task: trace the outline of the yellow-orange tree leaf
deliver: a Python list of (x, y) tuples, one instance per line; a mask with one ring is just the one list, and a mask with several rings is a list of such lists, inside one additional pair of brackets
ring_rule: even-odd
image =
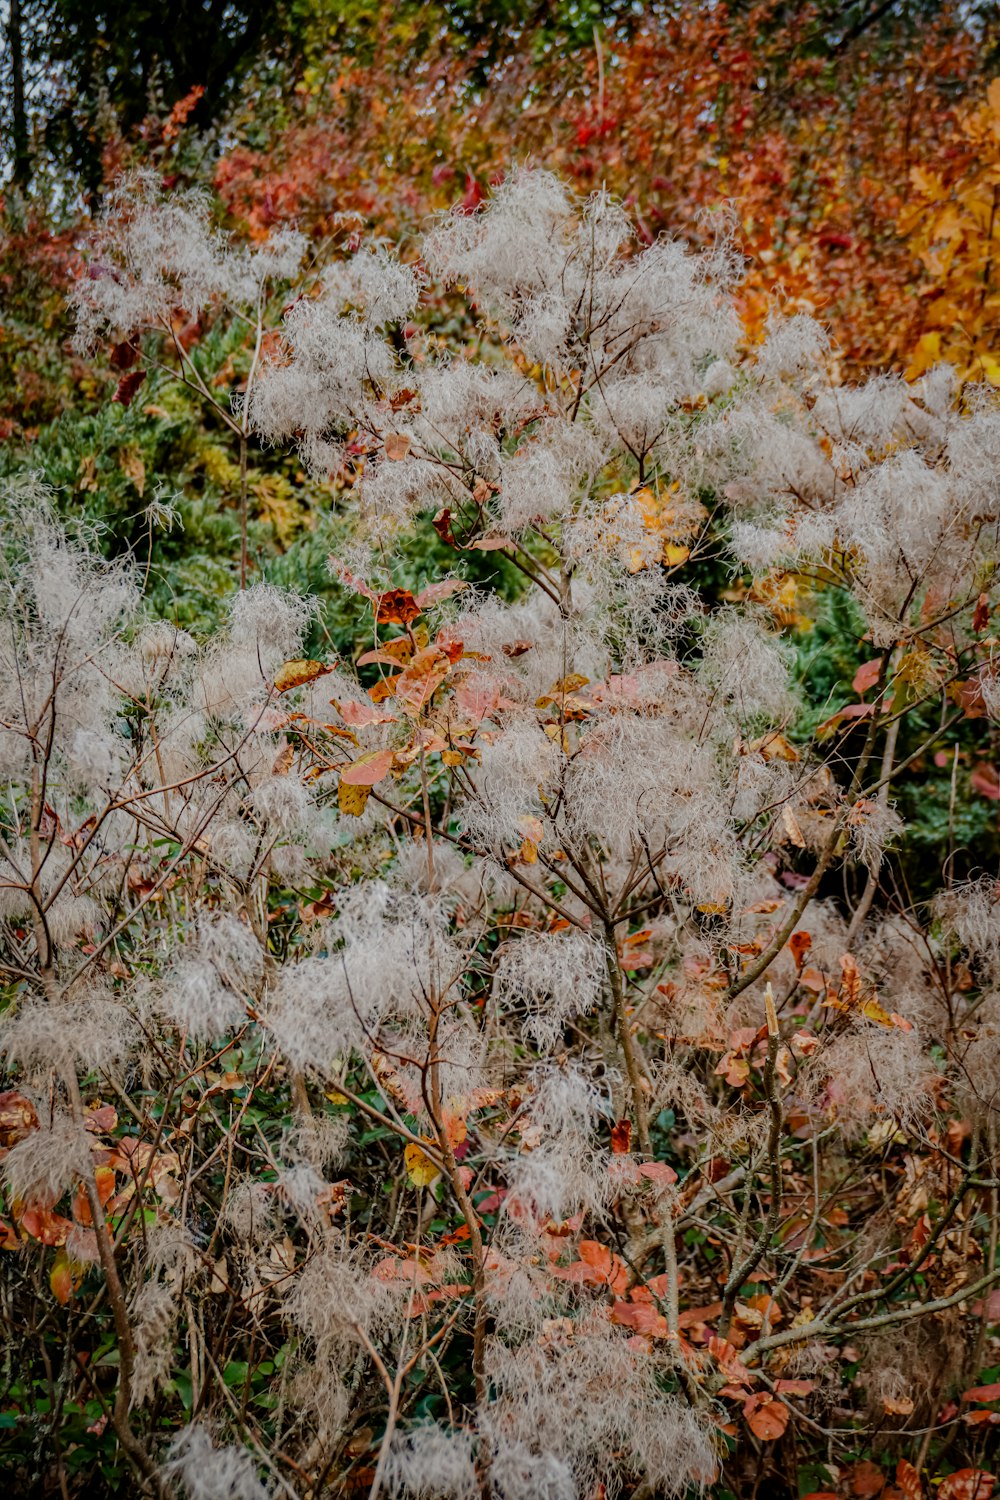
[(275, 675), (274, 684), (276, 691), (283, 693), (300, 686), (307, 684), (332, 671), (332, 667), (321, 662), (309, 659), (296, 659), (284, 663)]
[(408, 1178), (413, 1185), (419, 1187), (429, 1187), (440, 1174), (439, 1169), (418, 1144), (408, 1143), (404, 1151), (404, 1159)]
[(341, 812), (350, 816), (361, 816), (365, 809), (371, 790), (371, 785), (353, 785), (346, 783), (341, 779), (338, 786), (338, 807)]

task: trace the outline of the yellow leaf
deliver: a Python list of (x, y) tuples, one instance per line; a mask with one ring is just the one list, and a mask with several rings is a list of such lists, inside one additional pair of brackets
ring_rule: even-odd
[(662, 559), (667, 565), (677, 566), (687, 561), (690, 555), (690, 548), (683, 546), (669, 543), (665, 543), (662, 550)]
[(338, 806), (341, 812), (350, 816), (360, 816), (364, 811), (372, 788), (367, 785), (352, 785), (340, 780), (338, 787)]
[(274, 684), (276, 691), (283, 693), (300, 686), (307, 684), (332, 671), (332, 667), (318, 661), (307, 659), (296, 659), (284, 663), (275, 675)]
[(411, 1183), (417, 1187), (429, 1187), (440, 1174), (440, 1170), (427, 1155), (420, 1146), (414, 1143), (408, 1143), (404, 1151), (404, 1158), (407, 1174)]

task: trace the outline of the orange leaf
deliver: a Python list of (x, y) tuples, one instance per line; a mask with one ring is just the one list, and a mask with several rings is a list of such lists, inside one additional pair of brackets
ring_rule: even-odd
[(396, 722), (395, 716), (377, 712), (373, 706), (356, 703), (350, 700), (337, 701), (332, 699), (331, 702), (338, 710), (345, 723), (356, 728), (385, 723)]
[(14, 1089), (0, 1093), (0, 1146), (8, 1148), (28, 1135), (39, 1126), (38, 1116), (34, 1106), (24, 1095)]
[(987, 1385), (971, 1388), (962, 1393), (961, 1401), (989, 1402), (1000, 1399), (1000, 1382), (996, 1382)]
[(374, 704), (378, 704), (395, 695), (397, 686), (403, 674), (399, 673), (392, 677), (381, 680), (368, 689), (368, 694)]
[(800, 930), (793, 933), (789, 939), (788, 946), (792, 954), (797, 970), (801, 971), (806, 956), (812, 945), (811, 935), (806, 931)]
[(599, 1242), (582, 1240), (579, 1247), (580, 1259), (568, 1266), (555, 1269), (554, 1274), (561, 1279), (592, 1286), (607, 1286), (618, 1296), (624, 1291), (628, 1280), (627, 1268), (620, 1258)]
[(406, 589), (392, 589), (378, 597), (376, 609), (376, 623), (381, 624), (395, 623), (405, 625), (418, 617), (421, 611), (412, 593)]
[(966, 1468), (957, 1471), (944, 1479), (937, 1493), (938, 1500), (987, 1500), (992, 1493), (995, 1477), (992, 1473), (976, 1468)]
[(403, 461), (407, 456), (411, 447), (411, 438), (408, 434), (387, 433), (384, 440), (384, 449), (386, 458), (391, 461)]
[(411, 662), (396, 679), (396, 696), (408, 713), (417, 714), (426, 706), (434, 692), (448, 674), (450, 666), (447, 656), (435, 646), (429, 646), (416, 653)]
[(744, 1404), (743, 1412), (750, 1430), (762, 1441), (774, 1441), (781, 1437), (787, 1427), (790, 1415), (789, 1407), (766, 1391), (753, 1394)]
[(870, 1461), (864, 1460), (854, 1465), (851, 1471), (850, 1482), (851, 1494), (863, 1497), (871, 1497), (880, 1495), (885, 1486), (885, 1478), (880, 1468)]
[(611, 1132), (611, 1145), (612, 1153), (618, 1155), (627, 1154), (630, 1148), (632, 1129), (631, 1121), (627, 1119), (621, 1119), (613, 1126)]
[(918, 1471), (912, 1463), (904, 1459), (897, 1464), (896, 1477), (896, 1485), (902, 1492), (905, 1500), (923, 1500), (923, 1489)]
[(50, 1270), (49, 1280), (51, 1289), (61, 1305), (67, 1305), (74, 1293), (74, 1280), (72, 1268), (66, 1252), (64, 1248), (60, 1248), (57, 1252)]
[(28, 1234), (42, 1243), (53, 1247), (63, 1245), (73, 1225), (72, 1221), (49, 1209), (39, 1208), (32, 1206), (22, 1210), (20, 1215), (15, 1214), (23, 1230)]

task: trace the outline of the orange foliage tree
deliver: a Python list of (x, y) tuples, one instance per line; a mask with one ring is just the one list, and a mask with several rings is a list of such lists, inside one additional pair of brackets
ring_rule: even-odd
[(916, 255), (897, 224), (910, 202), (912, 169), (945, 170), (966, 139), (962, 100), (980, 84), (980, 46), (947, 10), (915, 31), (875, 40), (862, 36), (815, 56), (818, 8), (805, 7), (789, 20), (775, 0), (763, 0), (743, 13), (691, 3), (647, 19), (628, 37), (595, 31), (593, 45), (570, 54), (538, 53), (524, 36), (479, 86), (480, 53), (460, 54), (445, 33), (417, 58), (404, 31), (372, 61), (341, 53), (302, 76), (282, 127), (259, 148), (259, 104), (247, 111), (238, 142), (219, 161), (215, 183), (228, 213), (255, 236), (265, 236), (275, 224), (295, 220), (319, 237), (361, 226), (390, 234), (411, 229), (433, 209), (479, 203), (488, 184), (520, 160), (553, 167), (586, 189), (603, 185), (627, 201), (646, 240), (667, 229), (702, 245), (718, 231), (712, 211), (729, 208), (749, 267), (740, 302), (752, 338), (761, 332), (776, 293), (792, 308), (818, 316), (832, 327), (845, 373), (885, 364), (906, 365), (928, 304)]

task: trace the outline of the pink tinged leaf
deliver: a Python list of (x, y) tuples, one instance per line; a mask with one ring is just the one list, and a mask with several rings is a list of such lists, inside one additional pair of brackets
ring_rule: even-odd
[(395, 751), (390, 748), (370, 752), (360, 757), (341, 771), (341, 781), (347, 785), (360, 786), (374, 786), (388, 775), (392, 767)]
[(861, 695), (874, 686), (878, 680), (881, 668), (881, 658), (875, 658), (863, 664), (858, 669), (854, 676), (852, 684), (854, 691)]
[(469, 587), (468, 583), (459, 579), (449, 579), (429, 585), (415, 596), (415, 602), (421, 610)]

